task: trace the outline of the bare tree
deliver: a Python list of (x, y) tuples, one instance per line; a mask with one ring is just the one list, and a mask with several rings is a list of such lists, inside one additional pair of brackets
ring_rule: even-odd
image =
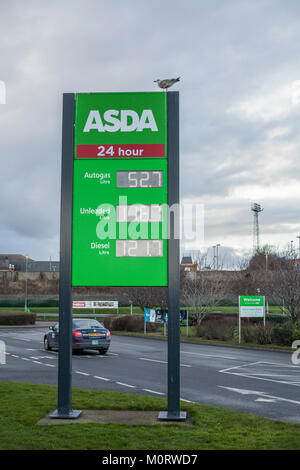
[(300, 260), (297, 260), (295, 251), (291, 250), (281, 253), (277, 252), (269, 246), (265, 246), (260, 252), (255, 254), (251, 259), (247, 268), (243, 271), (237, 272), (237, 277), (235, 285), (235, 290), (239, 289), (240, 293), (242, 292), (247, 295), (252, 295), (256, 294), (259, 287), (260, 293), (267, 296), (269, 300), (280, 306), (283, 313), (290, 315), (293, 322), (300, 321)]
[(166, 308), (168, 303), (168, 292), (167, 287), (156, 287), (149, 286), (145, 287), (128, 287), (127, 292), (128, 299), (132, 301), (134, 305), (138, 305), (142, 310), (145, 308), (155, 308), (157, 307)]
[(300, 272), (297, 260), (296, 259), (285, 258), (280, 267), (275, 270), (266, 271), (261, 282), (268, 297), (281, 307), (283, 313), (289, 313), (293, 322), (300, 321)]
[(199, 325), (207, 315), (211, 314), (224, 297), (224, 293), (226, 293), (228, 281), (226, 276), (222, 275), (222, 272), (199, 271), (195, 273), (189, 273), (189, 275), (184, 275), (182, 279), (181, 296), (181, 304), (185, 307), (191, 307), (193, 313), (196, 317), (197, 324)]

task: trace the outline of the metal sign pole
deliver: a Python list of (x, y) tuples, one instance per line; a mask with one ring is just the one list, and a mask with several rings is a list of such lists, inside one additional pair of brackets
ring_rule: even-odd
[(240, 309), (240, 295), (239, 297), (239, 345), (241, 342), (241, 324)]
[(73, 187), (74, 123), (74, 105), (75, 95), (72, 93), (67, 93), (63, 95), (63, 117), (62, 140), (61, 194), (61, 211), (60, 234), (60, 268), (59, 291), (59, 348), (58, 371), (58, 408), (54, 412), (50, 414), (50, 418), (76, 418), (82, 413), (78, 410), (72, 410), (71, 402), (72, 388), (72, 286), (71, 279), (72, 257), (72, 213)]
[[(179, 212), (174, 212), (170, 213), (170, 222), (168, 246), (168, 411), (159, 413), (158, 420), (164, 420), (181, 421), (186, 419), (186, 413), (180, 411), (180, 270), (179, 263), (180, 259), (179, 232)], [(179, 205), (179, 92), (167, 92), (168, 128), (168, 202), (169, 210), (175, 204)]]
[(189, 334), (189, 313), (187, 310), (186, 328), (186, 336), (190, 335)]

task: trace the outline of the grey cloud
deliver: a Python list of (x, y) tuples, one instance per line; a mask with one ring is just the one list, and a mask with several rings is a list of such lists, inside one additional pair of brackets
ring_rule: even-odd
[[(61, 94), (66, 91), (108, 91), (155, 90), (153, 80), (175, 74), (183, 76), (178, 88), (181, 92), (181, 197), (203, 198), (216, 219), (226, 211), (229, 220), (219, 225), (209, 219), (208, 236), (211, 240), (223, 232), (234, 234), (241, 239), (247, 236), (251, 222), (251, 214), (244, 215), (245, 201), (216, 202), (214, 208), (208, 205), (217, 196), (225, 198), (238, 185), (259, 183), (265, 185), (279, 180), (288, 184), (299, 172), (298, 113), (289, 114), (285, 119), (267, 122), (249, 121), (239, 114), (227, 113), (230, 107), (278, 86), (298, 79), (299, 64), (298, 51), (300, 24), (300, 6), (298, 1), (262, 0), (247, 1), (229, 0), (225, 2), (191, 0), (183, 4), (180, 0), (143, 2), (135, 0), (107, 2), (101, 1), (57, 1), (47, 2), (14, 0), (1, 5), (0, 29), (2, 33), (0, 78), (7, 83), (7, 105), (0, 107), (0, 152), (2, 164), (0, 179), (2, 227), (9, 231), (9, 241), (6, 231), (0, 232), (0, 242), (4, 252), (12, 239), (16, 246), (30, 246), (32, 257), (47, 258), (49, 247), (58, 246), (61, 136)], [(279, 151), (283, 143), (294, 143), (290, 166), (265, 171), (265, 145), (270, 145), (266, 135), (275, 126), (288, 125), (291, 133), (277, 139), (269, 151)], [(271, 205), (264, 213), (265, 225), (272, 231), (275, 223), (285, 233), (284, 224), (299, 217), (297, 203), (284, 199), (278, 212)]]

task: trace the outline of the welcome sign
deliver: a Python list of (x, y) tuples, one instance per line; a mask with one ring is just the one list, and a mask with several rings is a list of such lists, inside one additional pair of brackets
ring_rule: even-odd
[(240, 296), (239, 299), (239, 309), (240, 317), (244, 318), (248, 317), (264, 317), (265, 313), (265, 300), (264, 296)]

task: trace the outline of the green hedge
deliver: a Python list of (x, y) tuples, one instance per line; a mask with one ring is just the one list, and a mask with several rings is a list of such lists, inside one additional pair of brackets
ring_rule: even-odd
[(0, 325), (31, 325), (35, 324), (36, 319), (36, 315), (33, 313), (20, 312), (16, 312), (8, 311), (10, 312), (2, 311), (0, 313)]
[[(125, 315), (121, 316), (112, 316), (104, 318), (102, 322), (107, 329), (114, 331), (143, 332), (144, 332), (144, 316), (140, 315)], [(147, 323), (147, 332), (154, 332), (158, 330), (161, 324), (155, 323)]]
[[(291, 321), (290, 317), (286, 315), (280, 314), (266, 314), (266, 321), (267, 321), (278, 324), (284, 324), (287, 322)], [(261, 323), (263, 322), (263, 318), (262, 317), (259, 317), (255, 318), (251, 318), (251, 322), (256, 323)]]
[(287, 322), (282, 325), (278, 325), (273, 328), (272, 333), (272, 342), (277, 345), (288, 346), (292, 347), (292, 344), (294, 336), (294, 331), (296, 331), (292, 323), (293, 322)]

